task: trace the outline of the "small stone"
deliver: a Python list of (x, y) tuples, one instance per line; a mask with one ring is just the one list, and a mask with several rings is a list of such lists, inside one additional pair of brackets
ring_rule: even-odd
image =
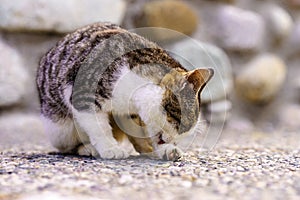
[(245, 172), (247, 170), (245, 168), (241, 166), (237, 166), (236, 170), (239, 172)]
[(168, 162), (166, 163), (164, 163), (160, 166), (163, 168), (168, 168), (172, 165)]
[(265, 34), (265, 27), (263, 19), (261, 16), (253, 12), (241, 9), (230, 5), (221, 6), (216, 10), (216, 14), (213, 19), (211, 27), (211, 33), (217, 44), (226, 49), (232, 51), (256, 51), (260, 49), (263, 43)]
[(187, 181), (183, 180), (182, 182), (181, 180), (181, 186), (185, 188), (191, 188), (192, 186), (192, 182), (191, 181)]
[(120, 24), (125, 13), (126, 5), (125, 1), (121, 0), (87, 0), (83, 1), (79, 0), (50, 0), (52, 1), (44, 0), (17, 0), (13, 1), (7, 0), (2, 0), (0, 8), (0, 28), (9, 31), (36, 31), (59, 32), (63, 33), (72, 31), (77, 28), (84, 26), (84, 25), (100, 21), (109, 21), (113, 23)]
[(155, 40), (162, 41), (174, 40), (182, 35), (175, 32), (179, 32), (185, 34), (190, 35), (196, 30), (198, 22), (198, 18), (196, 14), (193, 9), (189, 7), (186, 3), (179, 1), (170, 1), (166, 0), (162, 1), (155, 0), (157, 1), (152, 1), (145, 4), (142, 9), (141, 13), (136, 17), (136, 21), (135, 23), (137, 27), (157, 27), (174, 30), (174, 33), (163, 29), (147, 29), (149, 30), (148, 34)]
[(200, 178), (195, 181), (195, 185), (199, 187), (205, 187), (209, 185), (209, 180), (208, 179), (204, 179)]
[(269, 32), (269, 34), (273, 35), (275, 40), (282, 40), (288, 37), (293, 27), (293, 21), (291, 15), (285, 10), (279, 6), (275, 4), (269, 4), (271, 5), (266, 5), (261, 8), (260, 12), (264, 18)]
[(260, 181), (256, 183), (256, 187), (261, 188), (265, 188), (267, 185), (267, 183), (262, 181)]
[(132, 176), (128, 174), (124, 174), (126, 175), (122, 175), (119, 180), (119, 184), (123, 185), (126, 184), (131, 183), (133, 180)]
[(182, 174), (182, 179), (185, 180), (192, 182), (196, 181), (197, 179), (198, 178), (193, 175), (189, 175), (185, 174), (183, 176)]
[(239, 95), (248, 101), (254, 104), (264, 104), (270, 102), (276, 95), (281, 88), (286, 76), (286, 66), (283, 60), (276, 56), (269, 54), (259, 56), (249, 63), (241, 73), (237, 75), (236, 82), (236, 89)]
[(18, 52), (8, 45), (0, 38), (0, 56), (2, 60), (0, 64), (0, 106), (9, 106), (18, 103), (20, 103), (22, 99), (26, 92), (26, 87), (28, 79), (29, 81), (29, 76), (23, 65), (22, 60)]
[(202, 92), (201, 95), (201, 102), (206, 103), (214, 102), (221, 100), (225, 98), (229, 95), (233, 87), (232, 68), (231, 64), (227, 55), (219, 48), (211, 44), (205, 43), (187, 37), (182, 40), (172, 44), (163, 46), (172, 54), (172, 56), (176, 59), (188, 70), (193, 70), (197, 68), (213, 68), (215, 72), (214, 75)]

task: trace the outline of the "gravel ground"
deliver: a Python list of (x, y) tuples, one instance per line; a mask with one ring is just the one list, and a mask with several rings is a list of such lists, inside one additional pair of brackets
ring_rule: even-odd
[(11, 142), (5, 141), (5, 137), (0, 138), (3, 144), (0, 148), (1, 161), (0, 166), (0, 200), (13, 199), (29, 200), (42, 199), (161, 199), (300, 199), (300, 157), (299, 134), (295, 133), (270, 135), (261, 133), (255, 133), (248, 135), (238, 135), (238, 133), (223, 133), (216, 147), (210, 151), (205, 150), (194, 144), (192, 150), (187, 151), (185, 158), (178, 162), (170, 162), (153, 160), (143, 157), (134, 157), (123, 160), (99, 160), (92, 158), (58, 154), (46, 142), (40, 140), (29, 143), (15, 145)]

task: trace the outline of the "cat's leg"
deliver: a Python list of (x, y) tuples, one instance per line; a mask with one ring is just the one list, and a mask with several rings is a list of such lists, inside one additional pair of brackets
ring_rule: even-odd
[(120, 129), (118, 125), (115, 121), (113, 117), (111, 117), (109, 118), (110, 122), (112, 128), (113, 136), (117, 141), (120, 146), (121, 147), (125, 149), (130, 155), (135, 156), (140, 154), (138, 153), (137, 153), (133, 145), (126, 134), (125, 133), (122, 129)]
[(90, 144), (90, 140), (88, 135), (79, 128), (81, 127), (75, 126), (77, 130), (81, 143), (81, 144), (76, 147), (78, 148), (74, 151), (79, 155), (84, 156), (89, 156), (98, 157), (99, 155), (97, 151), (94, 146)]
[(129, 135), (128, 138), (129, 140), (133, 145), (136, 151), (142, 154), (147, 154), (153, 152), (153, 149), (151, 139), (147, 138), (140, 138), (134, 137)]
[(158, 135), (155, 136), (151, 138), (152, 142), (153, 149), (153, 153), (152, 154), (148, 154), (152, 157), (158, 157), (159, 159), (170, 160), (174, 161), (178, 160), (182, 157), (184, 153), (183, 152), (179, 147), (172, 143), (164, 143), (163, 139), (162, 141), (162, 136), (158, 134)]
[(183, 155), (183, 151), (178, 147), (172, 144), (158, 144), (154, 150), (154, 152), (160, 159), (169, 160), (175, 161), (181, 159)]
[(136, 156), (140, 154), (135, 150), (135, 149), (133, 145), (130, 141), (128, 137), (127, 138), (126, 134), (122, 140), (118, 140), (118, 142), (119, 146), (127, 151), (131, 156)]
[(74, 153), (74, 150), (81, 142), (78, 136), (74, 127), (74, 124), (72, 119), (66, 119), (62, 121), (56, 122), (54, 122), (46, 117), (42, 116), (42, 120), (45, 128), (45, 131), (52, 145), (60, 151), (60, 152), (65, 153)]
[(120, 146), (113, 136), (112, 131), (109, 121), (108, 114), (104, 112), (91, 113), (87, 112), (81, 112), (74, 110), (73, 113), (76, 119), (76, 122), (80, 127), (89, 137), (90, 142), (93, 147), (95, 147), (101, 158), (110, 159), (118, 159), (125, 158), (129, 157), (129, 153), (125, 149)]
[[(125, 134), (124, 133), (124, 137), (120, 138), (116, 138), (115, 134), (116, 134), (113, 130), (114, 139), (115, 137), (118, 142), (118, 144), (121, 148), (125, 149), (128, 154), (132, 156), (136, 156), (140, 154), (136, 152), (132, 144), (129, 140)], [(96, 157), (100, 155), (98, 153), (94, 146), (89, 143), (85, 143), (78, 146), (77, 151), (78, 154), (84, 156), (91, 156)]]
[(80, 144), (82, 145), (78, 146), (77, 151), (78, 155), (85, 156), (91, 156), (96, 157), (100, 155), (98, 153), (94, 146), (89, 143), (85, 144)]

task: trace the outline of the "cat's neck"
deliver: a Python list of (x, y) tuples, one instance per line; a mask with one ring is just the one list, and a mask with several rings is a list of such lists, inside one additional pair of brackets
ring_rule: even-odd
[(112, 110), (117, 114), (122, 114), (136, 113), (140, 114), (140, 111), (145, 116), (150, 114), (154, 115), (157, 109), (161, 104), (164, 92), (164, 89), (156, 83), (150, 79), (148, 79), (137, 74), (131, 70), (127, 66), (123, 66), (119, 73), (119, 79), (114, 86), (112, 102), (112, 108), (108, 108)]

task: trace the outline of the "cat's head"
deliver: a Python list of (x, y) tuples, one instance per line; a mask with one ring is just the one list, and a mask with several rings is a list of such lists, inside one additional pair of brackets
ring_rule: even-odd
[(162, 117), (160, 125), (160, 131), (155, 134), (157, 138), (157, 142), (160, 144), (167, 143), (172, 143), (178, 138), (189, 134), (199, 119), (200, 94), (209, 80), (210, 80), (214, 73), (213, 69), (195, 69), (197, 70), (187, 71), (173, 70), (164, 76), (164, 77), (161, 81), (160, 86), (165, 90), (162, 96), (161, 107)]

